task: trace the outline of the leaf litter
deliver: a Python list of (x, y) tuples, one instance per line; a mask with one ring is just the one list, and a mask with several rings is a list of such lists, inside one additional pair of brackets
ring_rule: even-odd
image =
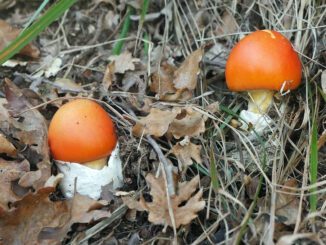
[[(227, 243), (240, 239), (242, 243), (268, 243), (289, 244), (295, 241), (317, 241), (326, 237), (322, 215), (325, 198), (323, 177), (326, 173), (324, 167), (325, 152), (323, 114), (325, 57), (322, 44), (323, 30), (321, 24), (326, 17), (318, 3), (306, 1), (299, 5), (278, 4), (275, 0), (238, 3), (227, 1), (217, 9), (212, 7), (215, 1), (183, 1), (150, 3), (143, 19), (141, 2), (87, 1), (77, 3), (57, 24), (53, 24), (34, 42), (39, 47), (28, 45), (29, 52), (17, 56), (11, 67), (1, 67), (1, 79), (7, 77), (12, 80), (1, 81), (0, 102), (0, 178), (0, 235), (5, 241), (32, 242), (45, 244), (77, 242), (86, 239), (88, 243), (112, 241), (123, 244), (134, 242), (151, 242), (160, 244), (181, 241), (186, 244)], [(46, 127), (55, 110), (73, 96), (84, 96), (102, 101), (108, 111), (114, 118), (121, 143), (125, 186), (121, 189), (129, 195), (115, 195), (110, 187), (103, 187), (100, 202), (77, 195), (71, 200), (63, 200), (58, 185), (62, 177), (52, 165), (46, 142)], [(243, 106), (244, 96), (229, 92), (225, 86), (224, 69), (228, 54), (236, 42), (253, 30), (266, 28), (279, 30), (292, 41), (301, 58), (310, 87), (309, 93), (304, 83), (297, 94), (294, 90), (288, 95), (277, 98), (269, 114), (273, 120), (270, 130), (262, 135), (262, 141), (250, 140), (245, 132), (233, 122), (240, 121), (236, 114)], [(317, 212), (311, 213), (309, 209), (309, 162), (310, 136), (309, 118), (315, 109), (318, 116), (319, 155)], [(7, 24), (23, 25), (34, 9), (31, 5), (23, 9), (20, 1), (0, 3), (0, 8), (6, 9), (6, 22), (0, 25), (0, 44), (5, 47), (20, 31)], [(129, 32), (120, 55), (112, 56), (113, 45), (120, 41), (119, 31), (128, 7), (133, 9)], [(273, 163), (276, 167), (277, 189), (271, 180)], [(264, 178), (261, 191), (257, 193), (261, 174)], [(125, 211), (123, 202), (133, 210)], [(82, 200), (80, 208), (73, 200)], [(175, 193), (169, 196), (171, 185)], [(130, 192), (141, 198), (130, 197)], [(11, 228), (1, 228), (9, 223)]]
[[(164, 178), (162, 177), (156, 178), (151, 174), (147, 174), (146, 180), (151, 189), (150, 193), (152, 197), (152, 202), (146, 202), (142, 196), (138, 202), (129, 199), (124, 201), (126, 205), (130, 208), (149, 212), (149, 221), (155, 224), (160, 224), (160, 225), (173, 227), (174, 222), (177, 229), (182, 225), (188, 225), (193, 219), (197, 217), (197, 212), (205, 208), (205, 201), (201, 199), (204, 191), (200, 190), (194, 194), (194, 193), (198, 187), (199, 181), (199, 176), (194, 177), (190, 182), (181, 182), (177, 184), (178, 192), (175, 196), (168, 197), (166, 190)], [(171, 216), (168, 207), (168, 198), (170, 198), (174, 221), (171, 220)], [(186, 204), (182, 205), (183, 201)]]

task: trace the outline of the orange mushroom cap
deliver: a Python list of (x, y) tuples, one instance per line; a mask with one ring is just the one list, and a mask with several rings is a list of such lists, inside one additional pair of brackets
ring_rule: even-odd
[(296, 88), (300, 85), (301, 77), (301, 63), (297, 53), (293, 48), (289, 40), (279, 33), (275, 31), (267, 30), (260, 30), (252, 33), (240, 40), (232, 50), (227, 61), (225, 73), (227, 85), (230, 90), (235, 91), (264, 90), (275, 90), (279, 91), (283, 86), (283, 91), (292, 90)]
[(117, 138), (114, 125), (108, 113), (96, 102), (86, 99), (77, 99), (67, 103), (60, 107), (53, 117), (49, 127), (48, 138), (50, 149), (54, 159), (63, 161), (83, 163), (103, 158), (111, 154), (117, 143)]

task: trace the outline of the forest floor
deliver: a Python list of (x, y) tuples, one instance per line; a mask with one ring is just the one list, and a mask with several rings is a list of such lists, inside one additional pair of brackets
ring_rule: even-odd
[[(80, 0), (38, 36), (22, 55), (16, 56), (0, 68), (0, 244), (259, 244), (326, 244), (326, 107), (326, 5), (324, 1), (270, 0), (242, 1), (192, 0), (188, 1), (174, 0), (145, 1)], [(96, 201), (80, 194), (68, 200), (60, 188), (57, 168), (51, 156), (47, 141), (47, 128), (56, 110), (75, 97), (89, 98), (100, 103), (112, 117), (118, 133), (123, 172), (123, 186), (115, 191), (111, 184), (103, 187), (100, 200)], [(276, 92), (267, 113), (269, 119), (267, 127), (257, 134), (255, 126), (239, 117), (240, 112), (247, 108), (248, 94), (244, 92), (232, 92), (226, 87), (225, 66), (231, 50), (239, 40), (255, 30), (276, 30), (290, 40), (302, 63), (301, 86), (288, 93)], [(18, 33), (8, 27), (22, 28), (43, 1), (17, 1), (0, 2), (0, 48), (4, 47)]]

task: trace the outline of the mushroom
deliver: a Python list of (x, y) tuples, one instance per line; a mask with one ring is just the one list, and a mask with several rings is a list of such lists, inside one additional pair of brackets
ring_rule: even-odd
[(247, 111), (242, 112), (242, 116), (252, 118), (255, 124), (261, 119), (266, 122), (269, 118), (264, 116), (272, 102), (275, 91), (279, 91), (281, 94), (285, 94), (295, 89), (300, 85), (301, 79), (301, 63), (297, 53), (293, 48), (289, 40), (281, 34), (275, 31), (269, 30), (259, 30), (248, 35), (239, 41), (231, 51), (228, 59), (226, 65), (225, 73), (227, 86), (232, 91), (248, 91), (250, 97)]
[[(75, 189), (75, 180), (77, 177), (76, 191), (81, 194), (87, 195), (95, 199), (100, 198), (101, 187), (112, 182), (114, 188), (122, 186), (122, 169), (118, 151), (117, 137), (114, 125), (108, 113), (96, 102), (86, 99), (76, 99), (65, 104), (59, 108), (53, 117), (50, 124), (48, 134), (48, 141), (51, 153), (59, 169), (65, 176), (61, 183), (62, 190), (67, 197), (73, 196)], [(106, 160), (110, 154), (109, 165)]]

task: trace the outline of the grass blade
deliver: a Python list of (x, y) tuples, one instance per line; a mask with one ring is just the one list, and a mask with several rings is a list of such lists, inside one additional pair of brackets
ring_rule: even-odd
[(119, 36), (119, 40), (120, 39), (115, 45), (113, 49), (113, 55), (118, 55), (120, 54), (125, 40), (124, 39), (127, 35), (128, 31), (129, 32), (131, 20), (130, 17), (132, 10), (130, 6), (128, 6), (126, 15), (121, 32)]
[(212, 186), (216, 194), (218, 192), (219, 186), (217, 170), (216, 162), (213, 148), (211, 145), (210, 152), (210, 175)]
[[(318, 136), (316, 119), (314, 119), (312, 126), (312, 131), (310, 153), (310, 180), (312, 185), (316, 184), (317, 180), (318, 164)], [(316, 212), (317, 208), (317, 194), (312, 194), (317, 191), (316, 187), (310, 189), (311, 194), (310, 197), (310, 212)]]
[(2, 64), (19, 52), (19, 51), (35, 38), (46, 28), (54, 21), (64, 14), (63, 13), (73, 5), (77, 0), (59, 0), (56, 4), (52, 5), (42, 16), (29, 27), (24, 30), (17, 38), (4, 49), (0, 53), (0, 65)]

